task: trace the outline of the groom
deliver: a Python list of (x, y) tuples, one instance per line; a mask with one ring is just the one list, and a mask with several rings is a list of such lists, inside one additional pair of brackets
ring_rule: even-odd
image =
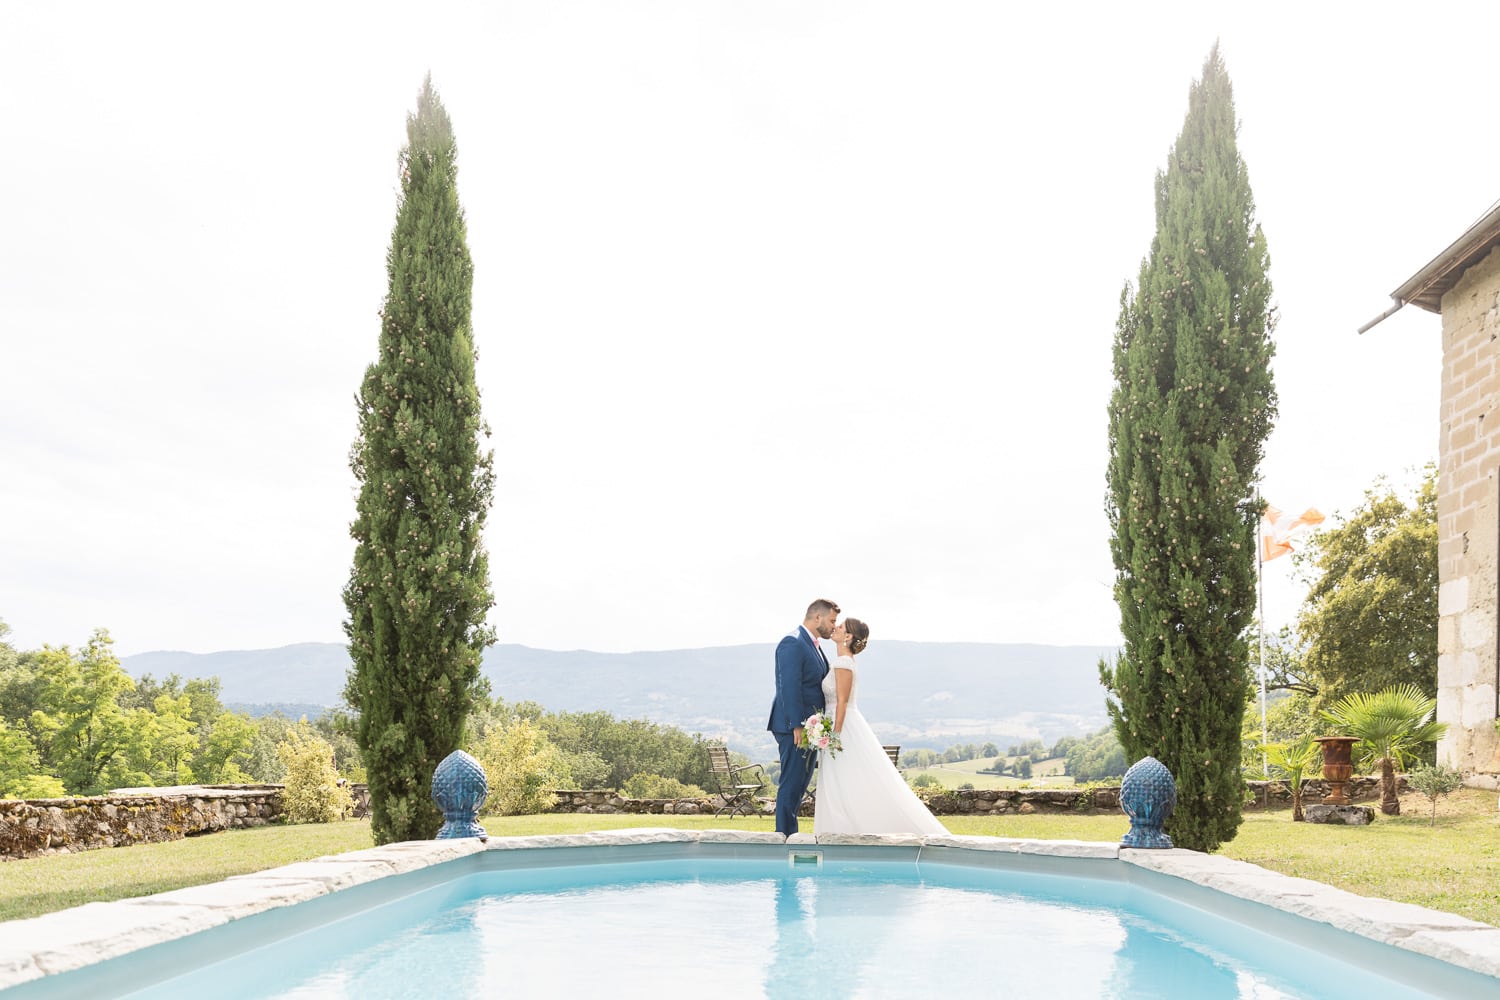
[(778, 745), (781, 770), (776, 800), (775, 831), (789, 836), (799, 831), (797, 814), (812, 776), (812, 757), (799, 749), (803, 723), (810, 715), (826, 710), (821, 684), (830, 666), (816, 640), (829, 638), (841, 609), (833, 602), (819, 598), (808, 607), (803, 624), (780, 641), (775, 651), (775, 695), (767, 728), (775, 737)]

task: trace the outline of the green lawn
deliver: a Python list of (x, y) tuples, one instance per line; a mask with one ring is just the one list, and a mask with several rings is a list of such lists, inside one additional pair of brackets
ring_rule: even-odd
[[(1360, 894), (1411, 902), (1500, 926), (1500, 823), (1494, 792), (1463, 790), (1440, 802), (1436, 827), (1428, 827), (1429, 802), (1417, 795), (1402, 796), (1402, 817), (1378, 817), (1373, 827), (1358, 828), (1292, 823), (1288, 808), (1248, 812), (1237, 837), (1220, 852), (1289, 875), (1311, 878)], [(0, 863), (0, 920), (32, 916), (88, 902), (125, 898), (194, 885), (303, 860), (371, 846), (369, 822), (352, 821), (328, 825), (274, 826), (202, 836), (181, 841)], [(482, 821), (492, 836), (568, 833), (647, 826), (693, 829), (722, 828), (770, 831), (772, 819), (618, 815), (545, 814), (533, 816), (487, 817)], [(1034, 814), (996, 817), (942, 817), (946, 826), (955, 834), (1117, 842), (1130, 825), (1123, 815)]]
[(1071, 777), (1057, 773), (1044, 774), (1039, 771), (1046, 762), (1036, 764), (1032, 779), (1021, 779), (981, 772), (981, 768), (989, 767), (991, 758), (952, 762), (925, 768), (908, 768), (903, 771), (909, 782), (922, 774), (931, 775), (948, 788), (956, 788), (967, 783), (979, 789), (1053, 788), (1072, 788), (1075, 782)]
[[(992, 766), (994, 758), (977, 758), (969, 760), (941, 764), (942, 768), (970, 773), (978, 773), (988, 769)], [(1044, 775), (1061, 775), (1066, 765), (1066, 758), (1058, 757), (1035, 762), (1033, 766), (1033, 773)]]
[(179, 841), (96, 850), (0, 863), (0, 920), (28, 917), (93, 901), (106, 901), (156, 893), (218, 880), (321, 856), (372, 846), (368, 820), (332, 824), (287, 826), (277, 825), (198, 836)]

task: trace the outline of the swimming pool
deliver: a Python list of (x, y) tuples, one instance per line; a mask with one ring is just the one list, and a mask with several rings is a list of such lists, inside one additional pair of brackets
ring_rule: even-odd
[(1115, 845), (980, 838), (797, 837), (725, 831), (636, 830), (575, 836), (400, 844), (304, 863), (206, 886), (0, 925), (0, 986), (12, 985), (10, 996), (374, 997), (418, 994), (552, 996), (585, 991), (606, 996), (823, 996), (1274, 997), (1500, 996), (1500, 929), (1416, 907), (1359, 897), (1234, 861), (1185, 851), (1129, 851)]

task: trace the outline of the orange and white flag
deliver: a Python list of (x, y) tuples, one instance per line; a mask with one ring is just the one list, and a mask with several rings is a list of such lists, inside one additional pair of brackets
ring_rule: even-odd
[(1263, 516), (1261, 539), (1261, 561), (1269, 561), (1294, 550), (1291, 541), (1293, 533), (1301, 528), (1317, 525), (1326, 518), (1314, 508), (1309, 508), (1299, 515), (1287, 514), (1274, 507), (1267, 506)]

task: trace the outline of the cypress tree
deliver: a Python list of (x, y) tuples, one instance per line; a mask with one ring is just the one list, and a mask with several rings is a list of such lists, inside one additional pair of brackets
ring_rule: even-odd
[(481, 533), (493, 493), (492, 452), (481, 450), (480, 436), (489, 434), (480, 411), (471, 323), (472, 266), (456, 184), (456, 148), (452, 126), (428, 76), (407, 126), (407, 143), (399, 157), (400, 197), (387, 260), (389, 287), (381, 314), (378, 359), (367, 368), (357, 399), (359, 436), (351, 452), (351, 466), (361, 486), (351, 531), (357, 546), (344, 596), (351, 661), (345, 697), (358, 713), (356, 734), (368, 772), (374, 835), (377, 843), (432, 837), (442, 821), (429, 793), (436, 764), (462, 743), (464, 720), (482, 686), (481, 651), (495, 639), (484, 618), (493, 603)]
[(1247, 171), (1238, 151), (1231, 83), (1215, 44), (1190, 92), (1185, 124), (1155, 185), (1157, 230), (1133, 291), (1126, 282), (1113, 346), (1113, 390), (1109, 406), (1108, 513), (1124, 644), (1113, 665), (1101, 662), (1101, 679), (1112, 694), (1109, 713), (1130, 761), (1153, 755), (1175, 775), (1179, 799), (1166, 829), (1176, 845), (1210, 852), (1234, 836), (1241, 820), (1240, 728), (1251, 681), (1246, 636), (1254, 614), (1258, 466), (1277, 410), (1270, 365), (1274, 322), (1265, 238), (1256, 222)]

